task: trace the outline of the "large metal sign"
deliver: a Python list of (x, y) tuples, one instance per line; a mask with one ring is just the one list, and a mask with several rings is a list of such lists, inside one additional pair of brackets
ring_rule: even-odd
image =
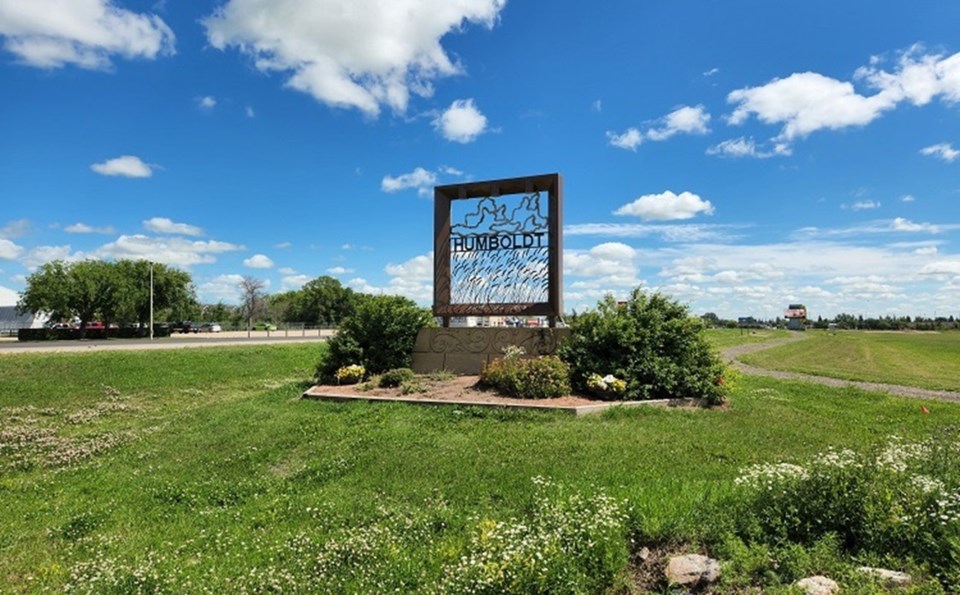
[(446, 327), (451, 316), (548, 316), (552, 327), (562, 312), (562, 178), (558, 173), (435, 187), (434, 314), (442, 318)]

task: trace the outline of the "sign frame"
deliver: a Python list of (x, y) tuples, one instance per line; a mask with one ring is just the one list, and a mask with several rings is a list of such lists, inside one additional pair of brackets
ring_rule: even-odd
[[(437, 186), (434, 190), (434, 293), (433, 314), (442, 319), (443, 327), (449, 327), (451, 317), (462, 316), (547, 316), (550, 327), (555, 327), (557, 320), (563, 315), (562, 291), (562, 176), (558, 173), (538, 175)], [(536, 192), (545, 193), (548, 198), (547, 232), (548, 252), (548, 277), (547, 298), (546, 302), (516, 303), (451, 303), (452, 276), (451, 263), (451, 210), (454, 200), (493, 198), (506, 195), (531, 194)]]

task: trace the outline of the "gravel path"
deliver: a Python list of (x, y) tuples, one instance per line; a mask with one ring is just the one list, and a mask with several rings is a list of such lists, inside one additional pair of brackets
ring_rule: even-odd
[(765, 369), (739, 362), (736, 358), (742, 355), (777, 347), (806, 339), (807, 335), (800, 333), (796, 333), (787, 338), (760, 343), (734, 346), (721, 350), (723, 359), (745, 374), (814, 383), (834, 387), (853, 387), (863, 390), (881, 392), (912, 398), (928, 399), (955, 402), (960, 402), (960, 393), (952, 391), (934, 390), (908, 386), (846, 380), (806, 374)]

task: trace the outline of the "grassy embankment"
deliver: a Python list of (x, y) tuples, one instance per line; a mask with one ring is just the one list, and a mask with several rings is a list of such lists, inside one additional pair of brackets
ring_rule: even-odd
[(628, 503), (631, 529), (642, 542), (698, 539), (703, 512), (729, 491), (740, 469), (756, 462), (801, 460), (829, 446), (857, 448), (876, 443), (893, 432), (907, 438), (928, 436), (936, 428), (960, 422), (960, 406), (928, 403), (935, 415), (921, 415), (915, 400), (756, 378), (742, 378), (725, 410), (701, 411), (637, 409), (578, 419), (554, 414), (358, 403), (319, 403), (298, 399), (320, 353), (315, 344), (174, 351), (12, 356), (0, 358), (0, 583), (13, 593), (70, 587), (94, 592), (163, 589), (173, 592), (265, 590), (272, 585), (288, 590), (399, 588), (404, 591), (432, 590), (468, 549), (473, 535), (489, 536), (494, 521), (524, 520), (537, 513), (535, 477), (548, 477), (569, 493), (604, 493)]
[(807, 340), (740, 357), (744, 362), (765, 368), (826, 376), (843, 379), (915, 386), (932, 389), (960, 391), (960, 332), (915, 332), (809, 331)]

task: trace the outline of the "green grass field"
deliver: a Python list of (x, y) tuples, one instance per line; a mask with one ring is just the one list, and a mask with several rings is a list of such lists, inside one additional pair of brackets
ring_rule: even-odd
[(960, 332), (841, 332), (809, 331), (806, 340), (741, 357), (744, 362), (766, 368), (827, 376), (843, 379), (906, 385), (934, 389), (960, 391)]
[(770, 329), (707, 329), (706, 336), (711, 344), (715, 347), (719, 349), (738, 345), (760, 343), (776, 339), (783, 339), (789, 337), (790, 333), (786, 330)]
[(864, 447), (890, 436), (920, 437), (960, 420), (960, 406), (928, 402), (932, 415), (922, 415), (916, 400), (748, 377), (741, 380), (725, 410), (623, 410), (581, 419), (554, 414), (382, 404), (313, 402), (299, 399), (320, 353), (315, 345), (5, 357), (0, 362), (0, 584), (13, 593), (65, 589), (80, 592), (237, 592), (393, 589), (430, 592), (444, 572), (464, 554), (472, 535), (484, 535), (493, 522), (528, 518), (538, 510), (536, 477), (549, 478), (568, 493), (603, 494), (628, 502), (631, 529), (640, 540), (698, 540), (704, 512), (729, 490), (740, 468), (754, 463), (803, 459), (829, 446)]

